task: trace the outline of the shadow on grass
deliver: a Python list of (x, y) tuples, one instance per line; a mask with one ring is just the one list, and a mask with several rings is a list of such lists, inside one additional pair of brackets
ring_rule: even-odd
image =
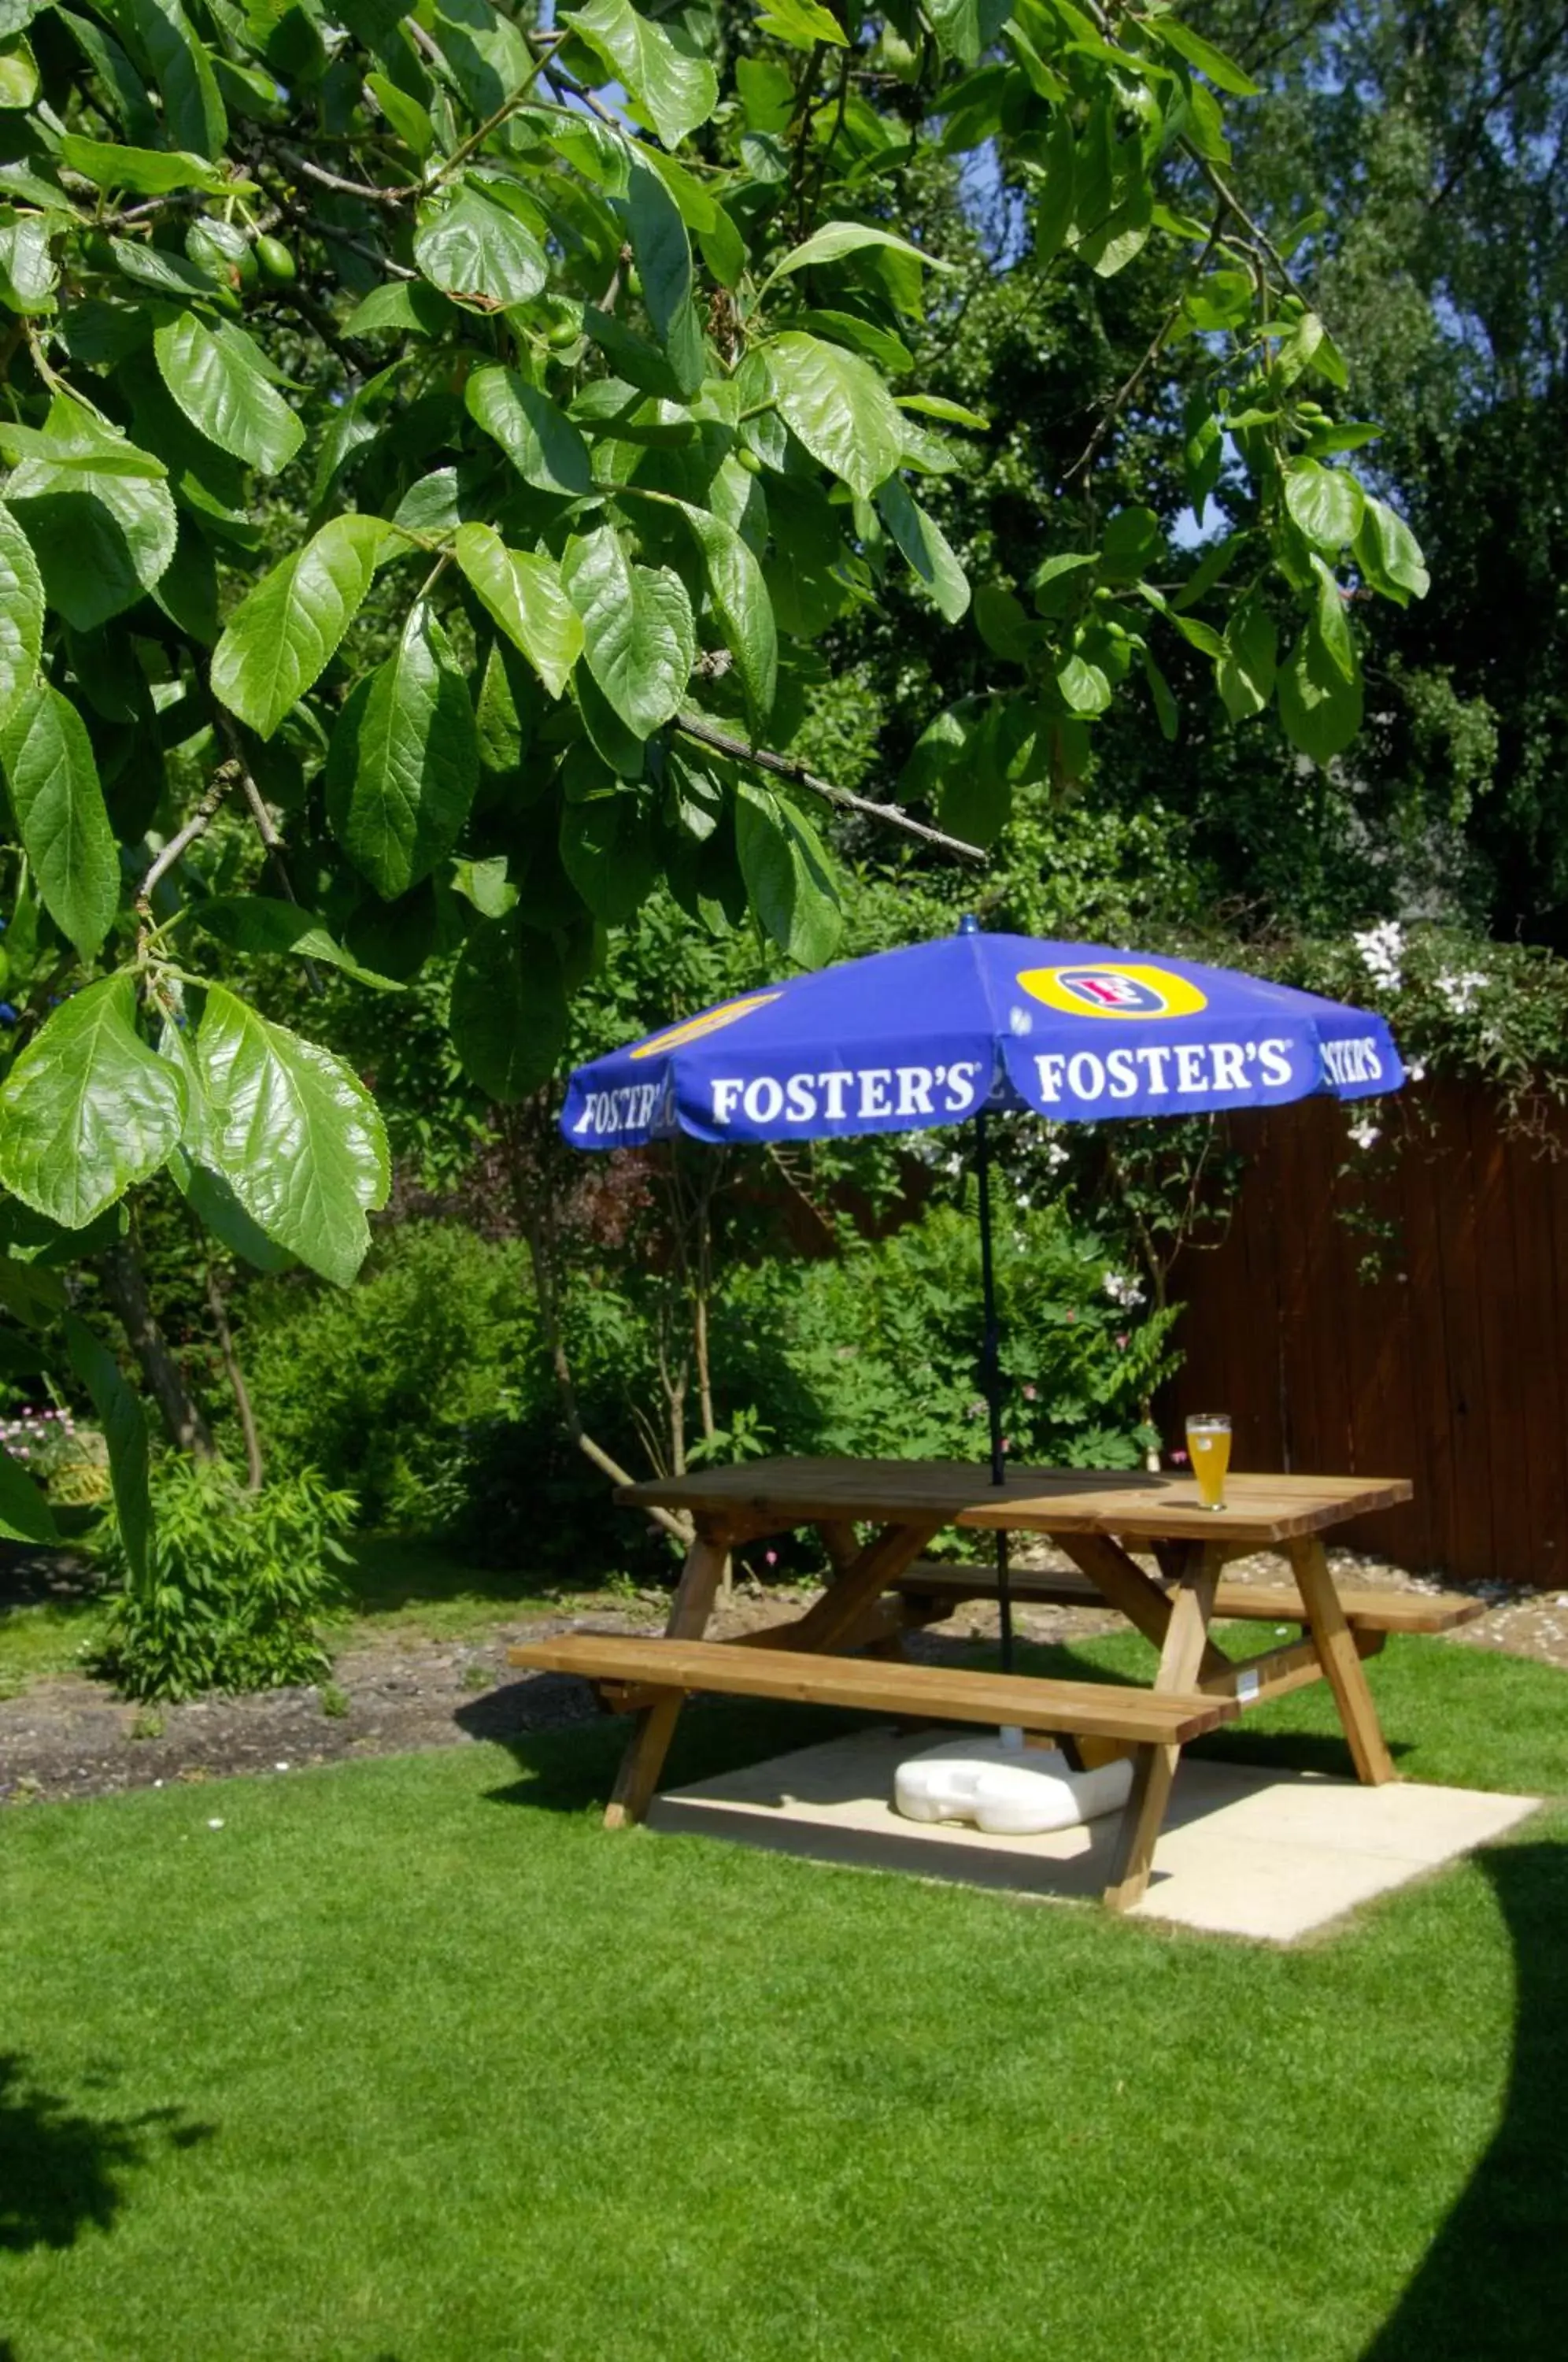
[(1510, 2081), (1497, 2133), (1390, 2317), (1365, 2350), (1361, 2362), (1525, 2362), (1562, 2354), (1568, 2284), (1568, 2147), (1562, 2134), (1568, 2113), (1568, 1847), (1526, 1842), (1481, 1852), (1475, 1861), (1491, 1881), (1512, 1940), (1516, 1976), (1516, 2031)]
[[(0, 2054), (0, 2252), (25, 2252), (38, 2246), (68, 2248), (84, 2228), (109, 2231), (123, 2202), (125, 2178), (148, 2160), (153, 2142), (160, 2137), (177, 2147), (187, 2147), (215, 2136), (215, 2126), (183, 2122), (174, 2107), (159, 2108), (125, 2121), (97, 2119), (77, 2111), (63, 2100), (40, 2089), (28, 2078), (23, 2058)], [(8, 2349), (0, 2345), (0, 2362)]]

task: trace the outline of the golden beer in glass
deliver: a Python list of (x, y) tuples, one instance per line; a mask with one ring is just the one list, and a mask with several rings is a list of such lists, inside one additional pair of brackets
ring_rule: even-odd
[(1224, 1509), (1224, 1492), (1231, 1449), (1231, 1419), (1227, 1413), (1194, 1413), (1186, 1420), (1186, 1437), (1190, 1463), (1202, 1507), (1212, 1512)]

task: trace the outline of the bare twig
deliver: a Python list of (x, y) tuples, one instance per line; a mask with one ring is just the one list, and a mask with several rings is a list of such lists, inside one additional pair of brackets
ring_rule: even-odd
[(394, 260), (363, 240), (309, 213), (296, 204), (287, 204), (281, 209), (288, 218), (300, 227), (339, 246), (374, 265), (391, 278), (406, 282), (418, 281), (421, 273)]
[(232, 756), (218, 767), (192, 815), (162, 848), (147, 871), (136, 896), (136, 908), (144, 926), (151, 926), (151, 897), (158, 885), (209, 825), (226, 794), (240, 780), (242, 766)]
[(675, 725), (683, 734), (723, 755), (790, 780), (841, 810), (854, 811), (965, 860), (984, 861), (983, 849), (914, 820), (900, 807), (869, 800), (819, 778), (803, 765), (739, 740), (698, 715), (684, 712), (676, 715)]
[[(254, 823), (268, 853), (270, 866), (284, 900), (298, 904), (283, 856), (282, 842), (269, 810), (251, 774), (237, 726), (225, 709), (214, 703), (219, 728), (229, 747)], [(309, 956), (301, 956), (312, 990), (319, 996), (325, 989), (318, 969)]]
[(328, 171), (281, 146), (273, 151), (279, 162), (296, 174), (329, 191), (351, 196), (362, 202), (376, 204), (400, 204), (410, 201), (421, 193), (421, 183), (388, 187), (355, 181)]
[[(1061, 480), (1064, 491), (1089, 469), (1119, 415), (1135, 394), (1153, 366), (1158, 359), (1181, 315), (1187, 290), (1184, 285), (1183, 292), (1162, 320), (1146, 351), (1102, 413), (1086, 447)], [(1200, 275), (1220, 237), (1223, 218), (1223, 208), (1214, 223), (1202, 253), (1189, 274), (1189, 283)]]

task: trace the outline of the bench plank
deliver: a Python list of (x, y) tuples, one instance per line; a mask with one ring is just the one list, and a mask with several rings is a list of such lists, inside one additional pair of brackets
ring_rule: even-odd
[[(1345, 1587), (1337, 1595), (1352, 1630), (1429, 1634), (1444, 1632), (1476, 1619), (1485, 1612), (1485, 1603), (1462, 1595)], [(985, 1570), (920, 1562), (900, 1577), (894, 1588), (913, 1601), (960, 1603), (996, 1597), (995, 1578)], [(1245, 1584), (1220, 1580), (1214, 1614), (1220, 1619), (1284, 1623), (1303, 1623), (1307, 1610), (1295, 1586)], [(1043, 1573), (1014, 1572), (1009, 1584), (1014, 1601), (1021, 1604), (1111, 1607), (1115, 1605), (1085, 1575), (1065, 1570)]]
[(1180, 1745), (1237, 1717), (1235, 1700), (1185, 1691), (1160, 1693), (1118, 1684), (1051, 1680), (708, 1642), (576, 1633), (517, 1646), (507, 1651), (512, 1663), (670, 1693), (716, 1692), (982, 1725), (994, 1724), (1152, 1744)]

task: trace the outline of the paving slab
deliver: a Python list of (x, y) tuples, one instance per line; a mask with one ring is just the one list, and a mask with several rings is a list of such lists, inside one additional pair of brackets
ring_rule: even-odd
[[(1275, 1943), (1291, 1943), (1512, 1829), (1538, 1807), (1539, 1798), (1397, 1782), (1375, 1788), (1306, 1772), (1284, 1771), (1183, 1757), (1146, 1894), (1129, 1915)], [(952, 1734), (951, 1727), (929, 1733), (867, 1729), (657, 1796), (648, 1817), (655, 1831), (716, 1837), (823, 1861), (975, 1884), (1047, 1903), (1093, 1902), (1106, 1883), (1117, 1818), (1032, 1836), (988, 1836), (970, 1827), (916, 1823), (896, 1814), (891, 1800), (898, 1764)]]

